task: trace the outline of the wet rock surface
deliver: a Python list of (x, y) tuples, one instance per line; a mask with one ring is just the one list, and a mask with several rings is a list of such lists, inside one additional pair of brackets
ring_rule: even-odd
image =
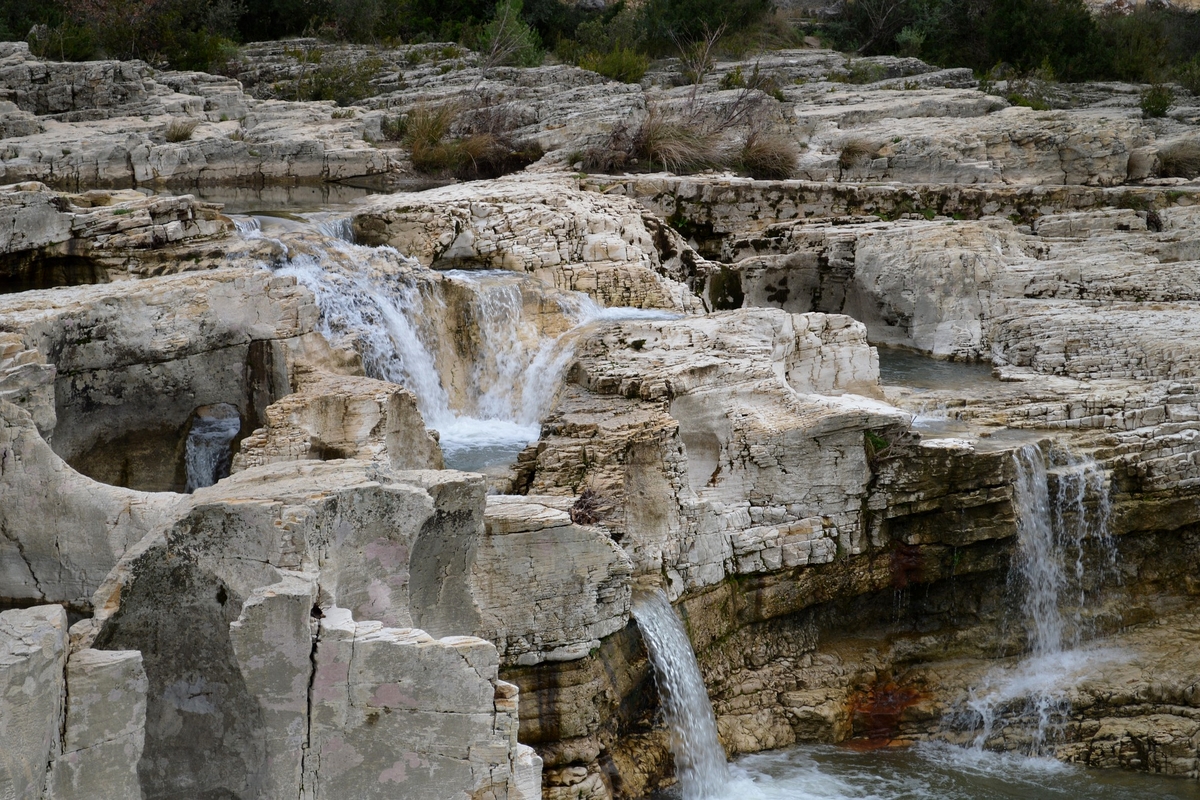
[[(677, 85), (674, 63), (657, 63), (639, 87), (568, 66), (481, 71), (475, 54), (434, 44), (380, 51), (301, 40), (245, 47), (234, 78), (155, 71), (140, 62), (55, 63), (33, 58), (20, 43), (0, 49), (0, 371), (0, 603), (0, 788), (25, 797), (352, 797), (637, 798), (671, 783), (673, 770), (647, 655), (629, 611), (634, 586), (662, 586), (685, 619), (730, 754), (811, 742), (973, 741), (978, 727), (956, 723), (979, 688), (1021, 669), (1035, 645), (1011, 586), (1023, 529), (1018, 450), (1039, 447), (1058, 529), (1075, 531), (1082, 582), (1062, 604), (1100, 653), (1064, 690), (1066, 713), (1044, 752), (1091, 766), (1197, 776), (1195, 613), (1200, 457), (1196, 340), (1200, 239), (1196, 181), (1155, 178), (1160, 149), (1198, 136), (1190, 111), (1151, 123), (1136, 113), (1136, 86), (1072, 86), (1061, 108), (1037, 113), (978, 90), (969, 74), (904, 59), (863, 59), (875, 80), (856, 85), (843, 55), (813, 49), (768, 53), (756, 64), (779, 88), (753, 102), (800, 151), (793, 180), (758, 181), (726, 173), (584, 175), (574, 160), (652, 110), (720, 121), (747, 99), (719, 82), (738, 65), (720, 64), (699, 89)], [(436, 104), (454, 104), (453, 136), (495, 119), (548, 154), (520, 175), (365, 198), (325, 215), (240, 217), (207, 200), (129, 190), (226, 186), (243, 208), (295, 204), (305, 182), (371, 177), (382, 187), (414, 177), (407, 148), (383, 138), (383, 123)], [(529, 446), (483, 475), (447, 469), (447, 432), (471, 403), (483, 422), (516, 377), (548, 383)], [(237, 417), (224, 477), (206, 487), (188, 477), (187, 438), (218, 405)], [(362, 67), (368, 92), (350, 107), (295, 101), (321, 47), (322, 63)], [(998, 704), (988, 748), (1026, 750), (1041, 734), (1019, 693)], [(444, 398), (435, 410), (412, 359), (421, 350)], [(191, 120), (189, 136), (168, 142), (167, 125)], [(900, 347), (908, 372), (888, 370)]]

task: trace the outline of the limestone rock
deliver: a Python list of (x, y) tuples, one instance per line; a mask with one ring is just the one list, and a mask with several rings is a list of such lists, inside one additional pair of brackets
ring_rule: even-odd
[[(36, 126), (20, 117), (4, 124), (14, 130), (0, 155), (0, 183), (36, 180), (64, 189), (277, 182), (336, 180), (385, 172), (392, 166), (389, 157), (363, 141), (364, 119), (334, 119), (329, 103), (258, 102), (246, 96), (235, 80), (196, 73), (153, 74), (149, 66), (139, 61), (60, 62), (39, 60), (17, 46), (0, 55), (0, 96), (36, 118)], [(165, 134), (170, 123), (182, 120), (199, 125), (182, 141), (173, 142)]]
[(305, 338), (312, 339), (318, 313), (310, 295), (291, 279), (258, 268), (226, 268), (122, 285), (110, 284), (0, 296), (0, 309), (10, 330), (21, 334), (21, 345), (55, 367), (56, 424), (49, 434), (56, 452), (87, 474), (110, 483), (162, 490), (182, 488), (182, 444), (192, 412), (199, 406), (225, 402), (237, 406), (244, 417), (253, 423), (271, 401), (289, 390), (288, 355), (305, 352)]
[[(870, 478), (862, 443), (865, 430), (895, 427), (902, 419), (887, 405), (850, 392), (878, 393), (875, 353), (866, 345), (862, 327), (846, 318), (820, 315), (797, 316), (759, 310), (717, 314), (694, 320), (611, 324), (585, 346), (558, 409), (547, 422), (534, 459), (524, 466), (531, 492), (572, 495), (588, 487), (625, 512), (600, 522), (633, 558), (636, 574), (668, 572), (674, 592), (709, 585), (741, 570), (778, 569), (785, 558), (793, 565), (830, 561), (838, 547), (857, 553), (866, 545), (858, 500)], [(810, 476), (823, 475), (802, 490), (782, 476), (801, 469)], [(755, 486), (753, 503), (743, 492)]]
[(370, 379), (340, 376), (324, 373), (306, 373), (300, 377), (298, 391), (279, 400), (265, 409), (266, 425), (244, 439), (234, 460), (233, 471), (278, 461), (311, 459), (324, 460), (347, 458), (384, 461), (396, 469), (442, 469), (442, 456), (436, 440), (426, 431), (413, 394), (400, 386)]
[(365, 461), (281, 463), (245, 470), (216, 486), (198, 490), (175, 522), (131, 547), (97, 595), (93, 645), (99, 649), (141, 649), (149, 682), (142, 790), (150, 795), (187, 787), (235, 793), (308, 793), (313, 797), (373, 796), (453, 797), (455, 793), (491, 791), (498, 798), (527, 794), (537, 763), (518, 748), (516, 690), (498, 679), (498, 654), (493, 644), (467, 635), (436, 640), (410, 625), (413, 618), (468, 632), (479, 627), (467, 557), (477, 549), (482, 527), (483, 485), (480, 477), (443, 471), (393, 473)]
[(600, 640), (624, 627), (628, 620), (632, 566), (628, 556), (602, 531), (573, 524), (560, 499), (517, 496), (489, 496), (485, 517), (487, 530), (471, 565), (474, 594), (480, 606), (481, 625), (478, 634), (496, 644), (504, 663), (534, 664), (544, 660), (560, 661), (582, 657), (600, 645)]
[(386, 628), (377, 623), (356, 623), (341, 609), (330, 609), (322, 623), (316, 647), (310, 751), (305, 768), (305, 788), (314, 798), (359, 797), (394, 797), (398, 791), (408, 797), (449, 798), (461, 793), (516, 799), (529, 790), (530, 757), (517, 752), (515, 688), (498, 680), (495, 648), (485, 641), (469, 637), (453, 637), (436, 640), (419, 630)]
[(603, 196), (577, 190), (568, 177), (550, 180), (532, 177), (511, 179), (482, 186), (473, 183), (411, 195), (395, 195), (375, 200), (354, 215), (355, 239), (366, 244), (388, 244), (436, 269), (489, 268), (531, 273), (548, 285), (588, 293), (606, 305), (698, 311), (696, 299), (683, 284), (692, 278), (702, 262), (674, 231), (624, 198)]
[(62, 722), (67, 654), (67, 622), (65, 610), (57, 606), (41, 606), (33, 608), (0, 612), (0, 790), (10, 797), (35, 800), (41, 797), (46, 783), (46, 765), (61, 753), (60, 728)]
[(66, 665), (67, 702), (62, 753), (54, 758), (50, 768), (49, 786), (46, 797), (55, 800), (67, 800), (102, 797), (117, 800), (139, 800), (143, 797), (137, 770), (144, 742), (147, 682), (140, 652), (82, 649), (72, 653)]
[(0, 462), (5, 463), (4, 480), (0, 484), (0, 554), (0, 593), (7, 601), (68, 603), (75, 607), (86, 607), (92, 595), (125, 551), (169, 517), (178, 502), (177, 496), (145, 493), (100, 484), (72, 470), (45, 442), (28, 414), (8, 402), (0, 401)]

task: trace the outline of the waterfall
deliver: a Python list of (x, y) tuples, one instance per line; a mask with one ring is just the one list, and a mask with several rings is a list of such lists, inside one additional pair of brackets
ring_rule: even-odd
[[(279, 274), (290, 275), (312, 292), (321, 311), (319, 329), (333, 344), (357, 349), (369, 376), (406, 386), (413, 393), (427, 426), (437, 429), (447, 467), (471, 470), (513, 461), (522, 448), (540, 436), (540, 421), (561, 384), (562, 375), (573, 356), (578, 328), (594, 320), (630, 318), (674, 318), (666, 312), (602, 308), (585, 294), (553, 289), (526, 274), (495, 270), (433, 272), (388, 246), (368, 247), (354, 244), (350, 219), (330, 217), (279, 243), (288, 257), (273, 267)], [(446, 331), (437, 325), (448, 318), (447, 296), (468, 297), (465, 312), (470, 330)], [(238, 228), (246, 237), (263, 237), (260, 225), (239, 222)], [(469, 364), (451, 363), (450, 350), (455, 361), (469, 350), (472, 360)], [(530, 296), (540, 301), (535, 312), (525, 309)], [(440, 339), (451, 332), (461, 340), (450, 344)]]
[(725, 755), (717, 736), (715, 718), (695, 656), (683, 625), (661, 589), (637, 594), (631, 611), (642, 633), (654, 670), (664, 715), (670, 734), (670, 743), (683, 800), (705, 800), (719, 796), (730, 780)]
[[(1091, 666), (1092, 654), (1078, 648), (1088, 629), (1083, 614), (1088, 598), (1089, 579), (1100, 584), (1115, 571), (1116, 549), (1108, 528), (1110, 505), (1107, 476), (1094, 459), (1081, 458), (1058, 447), (1052, 453), (1055, 462), (1048, 467), (1046, 456), (1039, 447), (1030, 444), (1013, 453), (1015, 473), (1013, 501), (1017, 525), (1017, 545), (1010, 581), (1021, 599), (1020, 608), (1031, 654), (1013, 670), (991, 675), (968, 702), (970, 728), (978, 730), (973, 745), (982, 749), (993, 735), (1016, 721), (1028, 728), (1028, 753), (1040, 755), (1069, 714), (1068, 690)], [(1089, 545), (1096, 552), (1090, 576), (1085, 557)], [(1051, 476), (1057, 482), (1057, 491), (1050, 493)], [(1088, 508), (1089, 497), (1094, 501), (1094, 510)]]
[(211, 486), (229, 474), (231, 459), (231, 443), (240, 431), (241, 422), (238, 410), (230, 404), (222, 403), (197, 409), (185, 445), (186, 492), (191, 493), (199, 488)]

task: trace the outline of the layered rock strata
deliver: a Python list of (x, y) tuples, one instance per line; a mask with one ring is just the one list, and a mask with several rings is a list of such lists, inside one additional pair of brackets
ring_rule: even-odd
[[(1200, 396), (1195, 386), (1196, 188), (1184, 179), (1155, 179), (1163, 149), (1196, 136), (1187, 107), (1160, 123), (1138, 118), (1134, 86), (1073, 89), (1079, 109), (1035, 112), (973, 89), (970, 75), (900, 59), (846, 60), (828, 51), (783, 51), (758, 61), (774, 93), (721, 88), (739, 65), (721, 65), (697, 88), (676, 85), (677, 64), (658, 64), (641, 87), (618, 84), (569, 66), (482, 71), (472, 53), (421, 44), (362, 65), (373, 95), (351, 110), (291, 101), (315, 63), (307, 41), (248, 49), (241, 82), (195, 73), (155, 73), (140, 63), (57, 64), (32, 58), (20, 44), (0, 50), (3, 182), (42, 180), (74, 195), (29, 182), (0, 189), (0, 276), (13, 291), (0, 299), (0, 600), (15, 608), (0, 615), (0, 787), (27, 797), (295, 796), (637, 798), (671, 781), (672, 767), (646, 654), (628, 612), (633, 584), (663, 585), (687, 621), (730, 753), (859, 737), (870, 743), (965, 736), (948, 724), (971, 688), (1018, 664), (1029, 643), (1007, 598), (1019, 527), (1014, 451), (1034, 444), (1050, 455), (1049, 492), (1068, 497), (1068, 472), (1087, 459), (1098, 480), (1062, 506), (1065, 516), (1103, 515), (1105, 532), (1079, 545), (1085, 581), (1066, 609), (1131, 657), (1078, 680), (1055, 756), (1094, 765), (1196, 775), (1194, 662), (1185, 645), (1194, 613)], [(504, 269), (529, 343), (571, 331), (572, 361), (536, 442), (492, 481), (447, 469), (415, 394), (384, 379), (365, 344), (304, 280), (305, 269), (337, 272), (341, 293), (390, 284), (420, 297), (416, 322), (453, 404), (472, 398), (484, 343), (480, 280), (458, 270)], [(482, 108), (456, 108), (453, 136), (505, 117), (506, 135), (537, 140), (551, 155), (523, 176), (371, 199), (343, 213), (359, 245), (282, 224), (242, 236), (216, 206), (187, 197), (142, 196), (98, 187), (252, 184), (404, 173), (404, 149), (369, 145), (400, 114), (484, 95)], [(707, 120), (732, 148), (745, 131), (728, 117), (749, 101), (801, 152), (796, 180), (767, 182), (716, 174), (580, 176), (559, 169), (650, 112)], [(225, 403), (239, 415), (231, 478), (182, 495), (185, 441), (202, 409)], [(879, 344), (994, 365), (998, 380), (881, 380)], [(576, 319), (566, 299), (673, 311), (679, 318)], [(1015, 698), (990, 748), (1021, 749), (1032, 740)], [(323, 56), (355, 67), (368, 53), (346, 47)], [(180, 142), (167, 125), (197, 122)]]

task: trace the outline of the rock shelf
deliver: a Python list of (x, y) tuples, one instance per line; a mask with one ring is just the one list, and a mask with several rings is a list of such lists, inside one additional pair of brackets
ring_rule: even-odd
[[(156, 71), (142, 62), (57, 63), (34, 58), (23, 44), (0, 43), (0, 725), (0, 793), (26, 798), (309, 797), (613, 800), (642, 797), (673, 780), (647, 653), (629, 611), (635, 588), (663, 588), (685, 620), (730, 755), (804, 742), (966, 740), (947, 722), (989, 674), (1018, 665), (1031, 642), (1014, 618), (1009, 578), (1019, 534), (1016, 450), (1039, 445), (1060, 517), (1100, 516), (1116, 562), (1101, 564), (1097, 534), (1077, 544), (1083, 578), (1065, 610), (1120, 659), (1074, 684), (1052, 755), (1082, 764), (1200, 777), (1195, 635), (1200, 549), (1200, 182), (1157, 177), (1160, 150), (1200, 138), (1200, 115), (1183, 101), (1167, 120), (1141, 120), (1134, 86), (1072, 87), (1072, 106), (1034, 112), (979, 90), (969, 74), (904, 59), (876, 59), (879, 81), (848, 84), (845, 57), (825, 50), (781, 51), (739, 65), (772, 74), (780, 90), (755, 102), (801, 153), (793, 179), (761, 181), (724, 172), (585, 174), (576, 164), (620, 123), (682, 108), (717, 119), (741, 99), (719, 82), (736, 64), (721, 64), (700, 88), (675, 85), (674, 64), (658, 63), (637, 86), (566, 66), (482, 71), (474, 53), (433, 44), (394, 49), (330, 48), (330, 63), (371, 61), (370, 94), (349, 107), (295, 100), (310, 39), (244, 47), (234, 77)], [(535, 442), (484, 474), (445, 469), (444, 442), (411, 370), (383, 374), (359, 331), (332, 315), (301, 273), (329, 267), (351, 295), (375, 280), (410, 292), (412, 337), (398, 361), (423, 347), (452, 409), (510, 373), (479, 361), (495, 335), (469, 276), (499, 271), (525, 325), (510, 343), (550, 385)], [(455, 135), (470, 130), (474, 97), (547, 155), (521, 173), (416, 191), (409, 152), (383, 136), (384, 125), (415, 109), (455, 103)], [(228, 477), (189, 493), (185, 453), (196, 419), (220, 403), (237, 412)], [(250, 219), (203, 197), (214, 186), (266, 209), (338, 180), (406, 190), (356, 199), (316, 214)], [(912, 357), (985, 364), (993, 379), (908, 386), (881, 381), (879, 347), (904, 348)], [(1098, 483), (1068, 498), (1066, 471), (1086, 461)], [(1020, 750), (1032, 735), (1016, 720), (988, 746)], [(883, 727), (868, 709), (882, 695), (908, 698)], [(168, 123), (194, 121), (189, 138), (168, 142)]]

